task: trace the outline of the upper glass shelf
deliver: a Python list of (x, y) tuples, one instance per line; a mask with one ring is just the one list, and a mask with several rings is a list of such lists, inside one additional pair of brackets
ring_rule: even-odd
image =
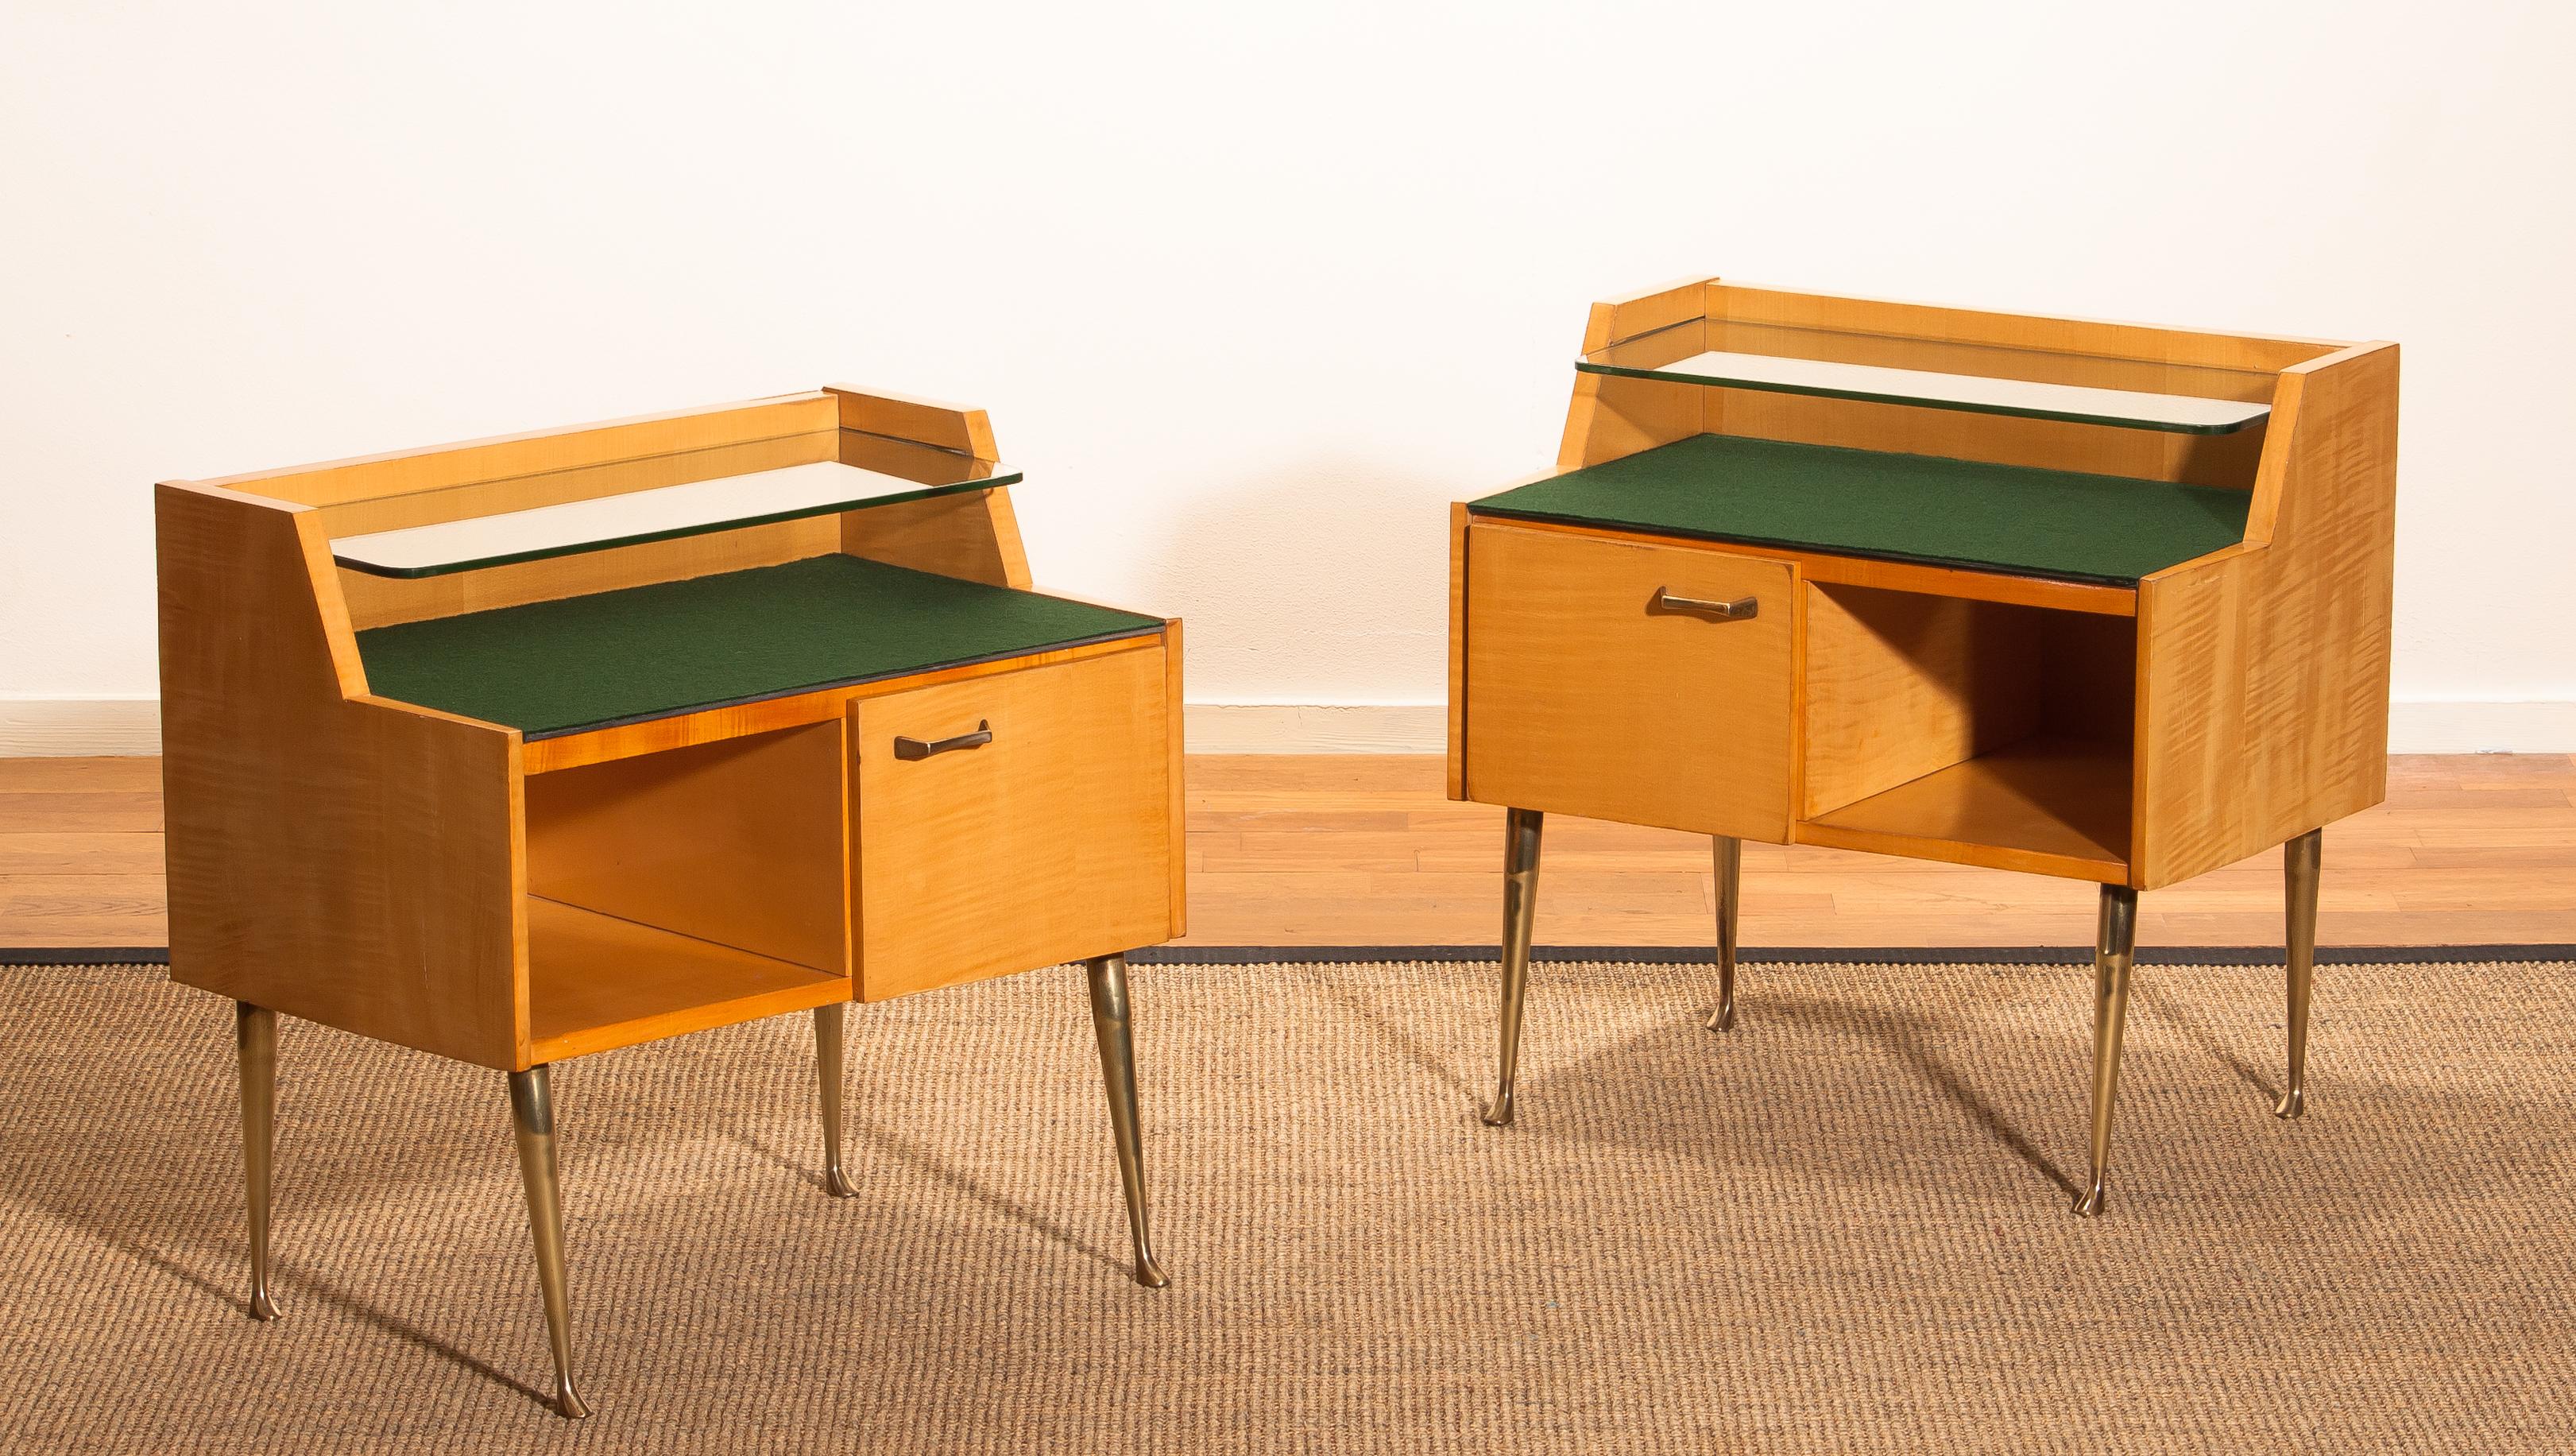
[(1023, 476), (1010, 468), (957, 456), (948, 480), (923, 481), (834, 462), (813, 463), (441, 523), (335, 538), (330, 548), (340, 566), (387, 577), (418, 578), (727, 530), (1018, 482)]
[(1633, 339), (1580, 357), (1576, 367), (1585, 372), (1719, 385), (1755, 390), (2203, 435), (2231, 434), (2267, 418), (2273, 377), (2265, 373), (1794, 328), (1700, 320)]

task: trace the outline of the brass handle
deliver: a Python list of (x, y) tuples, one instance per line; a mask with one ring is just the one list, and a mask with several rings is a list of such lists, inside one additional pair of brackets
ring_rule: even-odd
[(1729, 601), (1705, 600), (1672, 595), (1666, 588), (1659, 587), (1649, 605), (1649, 612), (1677, 612), (1703, 615), (1714, 620), (1743, 620), (1758, 616), (1758, 599), (1752, 595)]
[(928, 742), (905, 736), (896, 736), (893, 741), (893, 753), (898, 760), (915, 761), (949, 751), (981, 747), (994, 741), (988, 720), (979, 721), (977, 730), (947, 738)]

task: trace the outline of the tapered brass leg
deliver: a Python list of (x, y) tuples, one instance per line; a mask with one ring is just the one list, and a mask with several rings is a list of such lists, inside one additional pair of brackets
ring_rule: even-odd
[(1530, 957), (1543, 823), (1542, 812), (1515, 808), (1507, 810), (1498, 1081), (1495, 1097), (1482, 1116), (1487, 1125), (1506, 1126), (1513, 1121), (1517, 1052)]
[(1705, 1023), (1706, 1030), (1730, 1031), (1735, 1021), (1734, 993), (1737, 951), (1738, 910), (1740, 893), (1741, 841), (1733, 836), (1713, 837), (1713, 856), (1715, 871), (1716, 922), (1717, 1000)]
[(2276, 1104), (2276, 1115), (2284, 1119), (2302, 1117), (2321, 857), (2322, 829), (2308, 831), (2285, 844), (2287, 1044), (2287, 1077), (2284, 1090)]
[(1143, 1174), (1137, 1090), (1126, 965), (1122, 954), (1085, 961), (1095, 1030), (1107, 1093), (1117, 1157), (1129, 1218), (1134, 1252), (1134, 1279), (1148, 1288), (1162, 1288), (1170, 1283), (1151, 1249), (1147, 1196)]
[(575, 1388), (571, 1371), (571, 1343), (553, 1115), (548, 1066), (541, 1065), (508, 1075), (513, 1122), (556, 1377), (551, 1401), (558, 1414), (575, 1420), (591, 1413)]
[(845, 1173), (842, 1159), (845, 1003), (834, 1003), (813, 1008), (816, 1043), (820, 1112), (824, 1145), (825, 1180), (828, 1192), (835, 1197), (850, 1198), (855, 1192)]
[(276, 1012), (244, 1002), (237, 1002), (237, 1038), (251, 1280), (249, 1311), (254, 1320), (269, 1321), (281, 1317), (270, 1290), (270, 1236), (275, 1097)]
[(2101, 890), (2097, 942), (2094, 1061), (2091, 1109), (2090, 1168), (2088, 1186), (2074, 1201), (2076, 1216), (2097, 1216), (2104, 1208), (2106, 1174), (2130, 978), (2134, 957), (2137, 892), (2130, 887), (2105, 884)]

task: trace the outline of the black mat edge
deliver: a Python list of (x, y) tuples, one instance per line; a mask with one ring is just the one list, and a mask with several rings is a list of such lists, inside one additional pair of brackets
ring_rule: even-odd
[[(1237, 965), (1282, 963), (1479, 962), (1498, 960), (1500, 948), (1490, 945), (1406, 946), (1156, 946), (1129, 953), (1134, 964)], [(1965, 964), (2090, 965), (2091, 947), (1748, 947), (1739, 952), (1740, 962), (1761, 964)], [(2319, 947), (2316, 960), (2326, 965), (2576, 962), (2576, 944), (2467, 944), (2463, 945)], [(167, 947), (0, 947), (0, 965), (164, 965), (168, 959)], [(1715, 958), (1709, 948), (1658, 946), (1537, 946), (1532, 957), (1538, 961), (1709, 964)], [(2137, 962), (2150, 965), (2280, 965), (2286, 959), (2282, 947), (2140, 947)]]
[[(1401, 961), (1474, 962), (1499, 960), (1498, 945), (1415, 946), (1160, 946), (1133, 951), (1127, 958), (1137, 964), (1254, 964), (1284, 962), (1353, 963)], [(1778, 964), (1973, 964), (2092, 965), (2092, 947), (1743, 947), (1740, 962)], [(2576, 961), (2576, 944), (2479, 945), (2318, 947), (2316, 958), (2321, 964), (2534, 963)], [(1711, 948), (1659, 946), (1534, 946), (1534, 961), (1712, 964), (1715, 956)], [(2282, 947), (2185, 947), (2139, 947), (2137, 963), (2152, 965), (2282, 965), (2286, 960)]]

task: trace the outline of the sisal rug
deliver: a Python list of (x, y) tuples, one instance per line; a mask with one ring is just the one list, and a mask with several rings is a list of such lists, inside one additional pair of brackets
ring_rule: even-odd
[(1480, 1126), (1495, 1007), (1491, 964), (1140, 966), (1134, 974), (1149, 1161), (1168, 1291), (1133, 1286), (1080, 975), (1067, 968), (851, 1011), (852, 1201), (819, 1191), (809, 1022), (795, 1016), (567, 1063), (556, 1072), (580, 1381), (598, 1416), (570, 1426), (538, 1406), (546, 1349), (500, 1076), (289, 1021), (281, 1038), (277, 1325), (246, 1320), (230, 1008), (141, 967), (0, 968), (12, 1014), (0, 1059), (0, 1444), (22, 1449), (1419, 1452), (2571, 1450), (2576, 1369), (2576, 997), (2566, 964), (2321, 967), (2308, 1119), (2268, 1115), (2280, 1052), (2277, 967), (2142, 967), (2133, 998), (2109, 1217), (2082, 1223), (2065, 1206), (2083, 1157), (2091, 979), (2073, 966), (1748, 965), (1735, 1034), (1701, 1032), (1706, 966), (1545, 963), (1532, 976), (1518, 1128)]

